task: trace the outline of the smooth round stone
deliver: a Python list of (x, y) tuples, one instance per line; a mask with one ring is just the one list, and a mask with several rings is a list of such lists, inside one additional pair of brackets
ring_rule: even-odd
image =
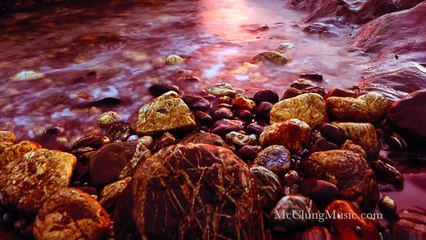
[(331, 202), (333, 200), (338, 197), (339, 191), (339, 190), (336, 185), (327, 181), (312, 178), (308, 178), (304, 180), (299, 184), (299, 193), (306, 196), (311, 198), (312, 199), (319, 205), (324, 206)]
[(257, 106), (256, 111), (256, 115), (259, 117), (269, 119), (270, 112), (273, 106), (274, 105), (268, 102), (262, 102)]
[(251, 123), (246, 126), (246, 130), (248, 133), (252, 133), (258, 136), (264, 131), (265, 127), (266, 126), (262, 126), (257, 123), (258, 122), (254, 122), (252, 123)]
[(207, 111), (210, 107), (210, 102), (206, 99), (201, 96), (195, 95), (189, 95), (191, 96), (186, 96), (182, 97), (182, 100), (187, 104), (190, 109), (195, 110)]
[(315, 152), (324, 151), (336, 149), (339, 147), (337, 145), (331, 142), (328, 142), (325, 138), (321, 137), (322, 138), (317, 139), (315, 143), (311, 146), (309, 150), (311, 153)]
[(254, 161), (254, 163), (264, 167), (273, 172), (277, 174), (281, 174), (286, 172), (290, 169), (291, 165), (291, 160), (290, 153), (284, 146), (278, 145), (273, 145), (264, 149), (260, 152), (258, 154)]
[(303, 94), (304, 93), (300, 90), (293, 87), (291, 87), (287, 89), (284, 93), (281, 99), (282, 100), (298, 96), (299, 95)]
[(381, 197), (378, 203), (378, 206), (381, 211), (382, 212), (386, 214), (395, 214), (397, 210), (397, 208), (396, 204), (392, 198), (386, 195), (385, 195)]
[(296, 184), (299, 184), (301, 180), (301, 178), (298, 172), (294, 170), (290, 170), (284, 175), (282, 183), (286, 186), (292, 186)]
[(167, 92), (172, 91), (177, 92), (175, 93), (180, 94), (181, 91), (180, 91), (179, 87), (176, 86), (171, 84), (165, 83), (155, 83), (149, 87), (149, 90), (152, 95), (156, 97), (160, 96)]
[(246, 145), (239, 149), (236, 154), (239, 157), (246, 162), (252, 162), (256, 157), (257, 153), (259, 153), (260, 152), (262, 148), (260, 146), (254, 145)]
[(256, 104), (260, 104), (262, 102), (268, 102), (273, 104), (279, 101), (279, 97), (277, 93), (276, 92), (271, 90), (264, 89), (259, 91), (254, 95), (253, 100), (254, 100)]
[(252, 113), (248, 110), (244, 109), (237, 109), (234, 111), (234, 115), (238, 118), (246, 121), (251, 121), (253, 117)]
[(217, 120), (222, 119), (231, 119), (235, 116), (229, 108), (220, 107), (222, 108), (216, 108), (211, 111), (210, 110), (210, 114), (213, 118)]
[(291, 233), (296, 231), (305, 229), (315, 224), (318, 220), (305, 217), (303, 215), (312, 214), (318, 214), (319, 210), (313, 201), (309, 198), (302, 195), (293, 194), (282, 197), (270, 213), (269, 222), (271, 226), (272, 231), (276, 233)]
[(194, 117), (198, 120), (196, 121), (204, 125), (211, 125), (214, 121), (212, 117), (208, 114), (202, 111), (198, 110), (194, 112), (193, 111)]
[(232, 131), (238, 131), (243, 130), (243, 122), (239, 120), (235, 120), (224, 119), (216, 121), (212, 128), (211, 132), (215, 134), (217, 134), (221, 136), (225, 136), (228, 133)]
[(259, 186), (260, 194), (259, 196), (261, 204), (266, 211), (270, 211), (275, 205), (282, 196), (283, 195), (282, 191), (282, 187), (278, 176), (271, 171), (261, 166), (250, 167), (250, 172), (254, 175), (256, 182)]
[(345, 136), (342, 130), (338, 127), (334, 125), (327, 123), (322, 124), (319, 129), (320, 131), (322, 136), (328, 141), (336, 144), (339, 145), (345, 141)]

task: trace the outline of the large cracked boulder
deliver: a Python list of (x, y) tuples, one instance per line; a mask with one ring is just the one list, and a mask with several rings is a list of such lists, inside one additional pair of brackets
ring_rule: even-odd
[(138, 114), (137, 131), (147, 135), (151, 135), (170, 131), (186, 129), (190, 129), (196, 126), (195, 119), (189, 108), (176, 92), (171, 91), (162, 95), (151, 102), (141, 107)]
[(247, 165), (228, 149), (221, 147), (205, 144), (195, 144), (189, 143), (174, 145), (162, 149), (140, 165), (134, 176), (133, 189), (133, 218), (142, 238), (157, 239), (255, 239), (261, 237), (262, 231), (262, 221), (259, 202), (257, 197), (258, 191), (254, 178)]

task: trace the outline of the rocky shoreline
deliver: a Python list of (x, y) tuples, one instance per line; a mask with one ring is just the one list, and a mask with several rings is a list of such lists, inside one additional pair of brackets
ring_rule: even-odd
[[(397, 162), (380, 154), (380, 150), (396, 149), (400, 151), (407, 148), (408, 139), (425, 138), (422, 131), (412, 132), (411, 127), (420, 123), (408, 116), (406, 107), (415, 112), (423, 112), (424, 91), (415, 92), (405, 99), (392, 103), (384, 96), (375, 92), (359, 95), (355, 92), (336, 88), (326, 91), (310, 80), (298, 79), (279, 97), (278, 93), (265, 89), (250, 97), (228, 84), (210, 85), (201, 95), (184, 95), (173, 85), (159, 84), (151, 86), (151, 93), (159, 97), (140, 108), (135, 130), (131, 126), (135, 123), (120, 122), (120, 115), (115, 112), (105, 112), (99, 116), (97, 124), (105, 130), (104, 134), (83, 137), (74, 143), (70, 153), (46, 149), (37, 143), (17, 140), (12, 132), (1, 131), (0, 171), (1, 239), (80, 239), (141, 239), (202, 238), (281, 239), (287, 237), (326, 239), (332, 238), (357, 239), (376, 239), (381, 235), (386, 239), (392, 236), (426, 236), (424, 223), (408, 218), (399, 218), (396, 205), (390, 197), (379, 194), (378, 183), (389, 183), (398, 188), (403, 184), (403, 176), (396, 168)], [(278, 219), (276, 213), (302, 211), (307, 215), (329, 212), (353, 214), (351, 219), (328, 219), (324, 221), (292, 218)], [(361, 218), (361, 213), (382, 213), (385, 218), (373, 220)]]

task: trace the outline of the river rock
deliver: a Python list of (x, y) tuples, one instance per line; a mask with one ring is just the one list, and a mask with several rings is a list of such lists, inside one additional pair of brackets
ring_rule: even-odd
[(334, 122), (331, 124), (338, 126), (343, 132), (346, 138), (361, 146), (370, 158), (378, 156), (380, 149), (380, 143), (377, 132), (375, 128), (372, 124), (368, 123), (360, 123), (346, 122), (338, 123)]
[(262, 146), (266, 147), (272, 145), (282, 145), (287, 148), (290, 152), (294, 153), (299, 151), (308, 146), (310, 142), (311, 138), (311, 129), (308, 124), (304, 122), (297, 119), (291, 119), (284, 122), (278, 123), (273, 124), (266, 127), (264, 131), (260, 136), (259, 141)]
[(177, 143), (177, 141), (173, 134), (166, 132), (156, 141), (152, 148), (153, 150), (153, 152), (155, 152), (162, 148), (172, 145)]
[(391, 165), (380, 160), (376, 160), (371, 163), (371, 165), (379, 179), (392, 184), (396, 186), (402, 186), (404, 179), (403, 175), (394, 167)]
[(226, 147), (227, 145), (223, 139), (218, 135), (211, 133), (205, 132), (202, 132), (198, 133), (194, 133), (186, 136), (186, 137), (180, 142), (184, 144), (189, 143), (197, 143), (210, 144), (210, 145)]
[(181, 91), (180, 91), (179, 87), (171, 84), (165, 83), (155, 83), (148, 88), (150, 92), (153, 96), (158, 97), (170, 91), (173, 91), (177, 93), (178, 94), (180, 94)]
[(397, 208), (396, 204), (393, 199), (386, 195), (385, 195), (381, 197), (378, 203), (378, 206), (381, 212), (387, 214), (395, 214), (397, 210)]
[(226, 83), (219, 83), (221, 84), (210, 85), (206, 88), (207, 92), (216, 96), (230, 96), (232, 97), (236, 95), (236, 90), (230, 84)]
[(314, 200), (317, 205), (325, 206), (333, 200), (339, 196), (339, 190), (336, 185), (330, 182), (313, 178), (305, 178), (299, 185), (299, 193), (310, 198)]
[(227, 133), (234, 131), (239, 132), (237, 131), (243, 130), (243, 121), (239, 120), (232, 120), (226, 119), (223, 119), (216, 121), (212, 127), (212, 128), (211, 132), (222, 136), (226, 136)]
[(180, 56), (176, 55), (170, 55), (166, 58), (165, 63), (167, 65), (180, 65), (184, 63), (184, 61)]
[(190, 109), (195, 110), (207, 111), (210, 107), (210, 103), (208, 100), (201, 96), (197, 95), (188, 95), (190, 96), (186, 96), (182, 97), (182, 100), (187, 104)]
[(422, 90), (416, 91), (400, 101), (393, 103), (388, 112), (387, 117), (393, 125), (397, 127), (401, 132), (409, 135), (415, 137), (422, 139), (426, 139), (426, 110), (425, 106), (426, 98), (426, 89)]
[(175, 238), (240, 238), (244, 239), (253, 238), (258, 238), (262, 236), (262, 223), (256, 183), (254, 178), (246, 164), (239, 159), (233, 152), (225, 148), (204, 144), (177, 144), (161, 150), (141, 164), (134, 176), (133, 183), (133, 217), (142, 238), (170, 239)]
[(326, 100), (329, 97), (349, 97), (356, 98), (356, 94), (352, 91), (346, 89), (336, 88), (331, 88), (324, 97)]
[(110, 224), (110, 219), (108, 213), (102, 208), (100, 204), (89, 195), (79, 190), (71, 188), (66, 188), (57, 192), (45, 201), (38, 212), (34, 224), (34, 235), (36, 239), (68, 239), (72, 240), (83, 239), (88, 239), (93, 240), (100, 239), (105, 236)]
[(227, 134), (226, 135), (226, 141), (238, 147), (242, 147), (246, 145), (255, 145), (257, 140), (256, 135), (253, 134), (249, 135), (248, 135), (234, 131)]
[(339, 195), (344, 199), (357, 202), (362, 209), (369, 210), (373, 208), (377, 202), (379, 197), (378, 192), (378, 187), (374, 172), (369, 165), (366, 159), (365, 159), (359, 154), (350, 150), (329, 150), (331, 151), (318, 152), (312, 153), (303, 163), (306, 176), (324, 180), (336, 185), (339, 189)]
[(1, 131), (0, 129), (0, 155), (4, 150), (4, 149), (17, 143), (17, 141), (16, 137), (13, 132), (7, 131)]
[(335, 229), (335, 235), (336, 239), (352, 239), (356, 240), (367, 239), (380, 239), (379, 233), (375, 225), (372, 220), (367, 219), (361, 217), (362, 212), (352, 203), (347, 201), (341, 200), (336, 200), (328, 205), (325, 210), (333, 217), (327, 218), (327, 223)]
[(28, 141), (22, 141), (3, 149), (3, 152), (0, 152), (0, 168), (1, 168), (11, 162), (17, 162), (21, 160), (21, 158), (25, 153), (33, 151), (41, 148), (41, 145), (37, 143)]
[(0, 202), (4, 205), (15, 205), (19, 210), (32, 213), (36, 212), (44, 200), (57, 191), (68, 186), (70, 182), (76, 161), (76, 157), (71, 154), (54, 150), (42, 149), (44, 148), (25, 153), (19, 162), (11, 162), (0, 170)]
[(305, 229), (315, 224), (316, 219), (312, 219), (305, 217), (308, 214), (319, 214), (319, 210), (313, 201), (307, 197), (300, 195), (293, 194), (282, 197), (270, 213), (269, 222), (271, 226), (272, 231), (278, 233), (291, 233), (300, 230)]
[(258, 153), (254, 161), (254, 164), (260, 165), (277, 174), (282, 174), (287, 172), (291, 167), (291, 159), (290, 152), (284, 146), (278, 145), (271, 145)]
[(234, 114), (233, 113), (229, 108), (221, 107), (219, 108), (215, 108), (210, 111), (210, 116), (212, 116), (215, 120), (224, 119), (232, 119), (234, 118)]
[[(151, 152), (147, 146), (147, 144), (145, 140), (146, 138), (141, 137), (143, 138), (138, 139), (136, 146), (135, 151), (133, 155), (130, 159), (129, 161), (126, 161), (126, 165), (123, 167), (118, 176), (118, 179), (125, 179), (125, 178), (133, 176), (134, 173), (138, 166), (146, 159), (151, 156)], [(124, 159), (128, 160), (127, 155)], [(125, 155), (125, 151), (123, 154)]]
[(277, 123), (285, 121), (294, 118), (296, 118), (309, 124), (313, 128), (321, 125), (327, 121), (327, 117), (326, 106), (324, 99), (318, 94), (314, 93), (307, 93), (295, 97), (286, 99), (279, 102), (274, 105), (271, 110), (270, 115), (270, 123)]
[(236, 118), (244, 120), (250, 123), (253, 118), (253, 114), (248, 110), (244, 109), (237, 109), (234, 111), (235, 117), (238, 117)]
[(261, 146), (253, 145), (246, 145), (242, 147), (236, 152), (236, 153), (238, 157), (240, 157), (243, 161), (248, 162), (253, 162), (258, 153), (262, 150), (262, 148)]
[(338, 127), (329, 123), (324, 123), (326, 124), (321, 125), (319, 129), (321, 136), (323, 136), (326, 140), (336, 144), (339, 145), (345, 141), (345, 136), (342, 130)]
[(105, 112), (98, 116), (97, 121), (98, 125), (102, 127), (111, 125), (119, 120), (121, 116), (117, 112), (111, 111), (107, 111), (109, 112)]
[(279, 178), (276, 174), (269, 170), (261, 166), (254, 166), (249, 169), (253, 174), (256, 181), (259, 187), (259, 200), (261, 204), (266, 211), (270, 211), (275, 205), (283, 195), (282, 190), (282, 186), (280, 182)]
[(287, 63), (288, 61), (288, 59), (282, 54), (278, 52), (274, 51), (265, 51), (267, 52), (262, 52), (253, 57), (253, 61), (257, 63), (260, 62), (268, 62), (279, 65), (283, 65)]
[[(137, 131), (147, 135), (151, 135), (168, 131), (190, 129), (195, 127), (196, 125), (195, 119), (188, 107), (182, 99), (180, 99), (177, 93), (172, 91), (164, 94), (157, 98), (153, 101), (145, 105), (140, 108), (138, 116)], [(179, 122), (175, 120), (179, 118)]]
[(127, 177), (127, 178), (114, 182), (108, 185), (103, 188), (100, 195), (100, 199), (99, 203), (106, 209), (108, 209), (114, 206), (118, 199), (130, 182), (131, 181), (131, 177)]
[(234, 107), (244, 109), (251, 111), (256, 107), (256, 103), (252, 100), (243, 95), (239, 94), (238, 93), (235, 97), (233, 105)]
[(261, 91), (256, 92), (253, 98), (256, 104), (260, 104), (262, 102), (268, 102), (273, 104), (279, 101), (279, 97), (277, 93), (274, 91), (266, 89), (259, 90)]

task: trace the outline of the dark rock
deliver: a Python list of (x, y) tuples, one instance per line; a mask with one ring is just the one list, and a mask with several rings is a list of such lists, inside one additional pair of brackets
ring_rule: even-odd
[(256, 104), (260, 104), (262, 102), (268, 102), (273, 104), (279, 101), (279, 97), (277, 93), (275, 91), (264, 89), (263, 89), (259, 91), (254, 95), (253, 100), (254, 100)]
[(133, 185), (131, 181), (124, 190), (117, 200), (114, 210), (113, 218), (114, 230), (115, 239), (127, 239), (126, 237), (136, 231), (137, 233), (137, 230), (133, 220), (132, 213), (133, 208), (132, 189)]
[(319, 129), (321, 133), (321, 135), (329, 141), (339, 145), (345, 141), (345, 137), (343, 131), (338, 127), (334, 125), (327, 123), (326, 123), (322, 125), (321, 126)]
[(300, 90), (292, 87), (288, 88), (284, 93), (282, 98), (280, 99), (282, 100), (295, 97), (304, 93)]
[(315, 224), (316, 219), (304, 218), (305, 214), (318, 214), (319, 211), (314, 202), (310, 199), (304, 196), (300, 195), (289, 195), (283, 197), (276, 205), (270, 214), (269, 221), (272, 231), (276, 233), (291, 233), (300, 230), (305, 229)]
[(262, 118), (269, 119), (271, 109), (272, 109), (273, 106), (274, 105), (268, 102), (262, 102), (257, 106), (256, 110), (256, 114), (257, 116)]
[(175, 137), (171, 133), (167, 132), (166, 132), (156, 141), (152, 149), (153, 149), (153, 152), (155, 152), (163, 148), (170, 146), (177, 143), (177, 141)]
[(294, 170), (289, 170), (284, 176), (282, 181), (285, 186), (290, 186), (297, 185), (301, 182), (301, 178), (298, 172)]
[(423, 209), (417, 208), (415, 209), (405, 209), (398, 212), (399, 217), (399, 221), (394, 224), (393, 229), (393, 237), (396, 239), (408, 239), (413, 237), (417, 239), (426, 239), (426, 211)]
[[(259, 238), (263, 235), (257, 188), (254, 178), (246, 164), (239, 159), (233, 152), (225, 148), (204, 144), (188, 144), (184, 145), (178, 144), (161, 150), (142, 163), (135, 174), (133, 181), (133, 218), (142, 238), (170, 239), (179, 237), (184, 238), (231, 238)], [(210, 229), (209, 233), (204, 231)]]
[(111, 142), (122, 141), (126, 141), (131, 135), (135, 133), (135, 131), (131, 128), (130, 124), (122, 122), (116, 122), (112, 124), (111, 125), (107, 130), (105, 134), (111, 141)]
[(234, 116), (232, 112), (229, 108), (215, 108), (210, 111), (210, 115), (215, 119), (217, 120), (222, 119), (232, 119)]
[(380, 160), (376, 160), (371, 163), (371, 165), (375, 172), (379, 180), (384, 180), (382, 181), (388, 182), (396, 186), (402, 186), (404, 179), (403, 175), (394, 167)]
[(234, 112), (235, 116), (240, 119), (250, 122), (251, 121), (253, 117), (252, 113), (248, 110), (244, 109), (236, 109)]
[(193, 111), (194, 116), (197, 120), (197, 122), (201, 123), (201, 124), (209, 126), (209, 125), (213, 124), (214, 121), (212, 117), (208, 114), (202, 111), (198, 110), (194, 112)]
[(197, 133), (191, 134), (185, 137), (181, 142), (182, 144), (191, 143), (200, 143), (213, 145), (218, 146), (226, 147), (227, 145), (223, 139), (219, 136), (215, 134), (211, 133), (203, 132), (205, 133)]
[(155, 97), (161, 96), (163, 94), (167, 92), (172, 91), (177, 92), (175, 93), (180, 94), (180, 90), (179, 87), (176, 86), (171, 84), (163, 83), (155, 83), (148, 88), (151, 94)]
[(259, 200), (262, 206), (265, 211), (271, 211), (272, 209), (282, 196), (283, 195), (282, 191), (282, 187), (278, 176), (271, 171), (261, 166), (255, 166), (250, 168), (250, 170), (253, 174), (256, 181), (259, 187)]
[(381, 197), (378, 203), (378, 206), (381, 212), (387, 214), (392, 214), (392, 215), (396, 213), (397, 209), (396, 203), (395, 203), (393, 199), (388, 196), (385, 195)]
[(243, 130), (243, 122), (239, 120), (233, 120), (223, 119), (215, 122), (212, 128), (211, 132), (219, 135), (224, 136), (228, 133), (232, 131), (238, 131)]
[(112, 142), (111, 141), (108, 137), (100, 135), (91, 135), (80, 138), (79, 140), (78, 140), (73, 144), (72, 149), (74, 150), (85, 147), (89, 147), (95, 149), (97, 149), (108, 143)]
[(287, 172), (291, 167), (291, 159), (290, 152), (284, 146), (278, 145), (273, 145), (264, 149), (258, 153), (254, 161), (254, 164), (260, 165), (277, 174), (282, 174)]
[(422, 139), (426, 139), (426, 109), (425, 105), (426, 99), (426, 88), (412, 93), (405, 98), (397, 102), (393, 103), (388, 112), (387, 117), (390, 121), (394, 125), (401, 130), (401, 134), (404, 133), (409, 135), (415, 137)]
[(257, 155), (262, 149), (260, 146), (253, 145), (255, 146), (250, 145), (246, 145), (239, 149), (236, 154), (239, 157), (246, 162), (251, 162), (255, 159)]
[(350, 97), (355, 98), (356, 96), (357, 95), (353, 92), (349, 90), (338, 88), (331, 88), (324, 97), (326, 100), (329, 97)]
[(264, 131), (265, 127), (266, 126), (262, 126), (257, 123), (258, 122), (254, 122), (249, 124), (245, 128), (247, 132), (254, 134), (258, 136)]
[(206, 99), (201, 96), (195, 95), (188, 95), (190, 96), (186, 96), (182, 97), (182, 100), (187, 104), (190, 109), (195, 110), (207, 111), (210, 107), (210, 102)]
[[(312, 227), (307, 229), (303, 231), (298, 232), (294, 235), (294, 239), (304, 239), (309, 240), (307, 239), (322, 240), (326, 240), (333, 239), (333, 235), (330, 232), (327, 227), (323, 226), (314, 226)], [(323, 220), (318, 220), (321, 221)]]
[(338, 215), (343, 216), (347, 216), (346, 218), (342, 217), (338, 218), (339, 217), (331, 218), (327, 219), (327, 223), (334, 228), (337, 239), (352, 239), (356, 240), (367, 239), (380, 239), (379, 233), (375, 225), (372, 220), (366, 218), (361, 217), (362, 212), (352, 203), (347, 201), (341, 200), (336, 200), (328, 205), (325, 210), (326, 211), (331, 214), (334, 212), (336, 216)]
[(311, 178), (305, 178), (299, 185), (299, 193), (308, 197), (314, 200), (317, 205), (325, 207), (329, 203), (335, 199), (339, 196), (339, 190), (336, 185), (327, 181)]
[(318, 81), (319, 82), (323, 81), (323, 76), (320, 74), (316, 72), (311, 72), (313, 73), (301, 73), (299, 76), (300, 78), (314, 81)]
[(331, 150), (339, 148), (338, 147), (337, 145), (331, 142), (329, 142), (324, 138), (320, 138), (315, 141), (315, 142), (309, 149), (309, 150), (311, 153), (316, 152)]
[(132, 158), (136, 150), (136, 146), (137, 142), (118, 142), (116, 143), (111, 143), (104, 146), (91, 156), (89, 164), (89, 172), (94, 185), (97, 186), (102, 186), (113, 182), (117, 180), (119, 175), (123, 169)]

